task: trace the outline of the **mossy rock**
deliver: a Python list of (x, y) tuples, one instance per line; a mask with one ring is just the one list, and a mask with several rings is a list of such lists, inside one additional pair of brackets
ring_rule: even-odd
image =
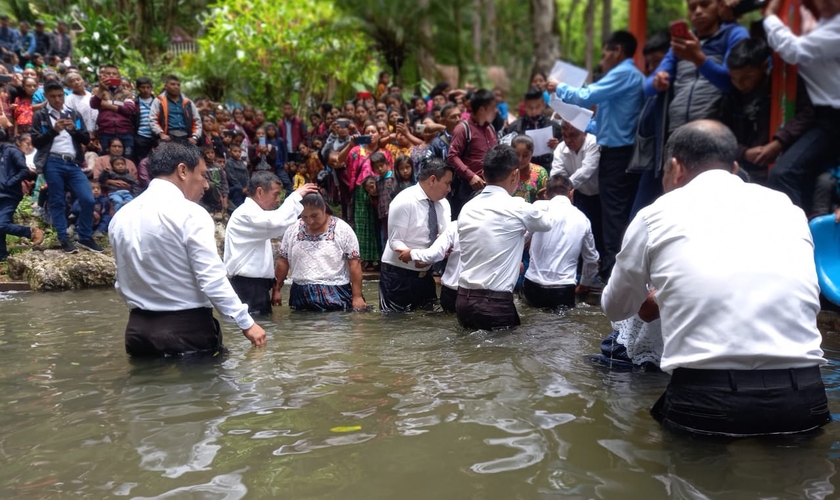
[(55, 291), (105, 286), (113, 286), (116, 278), (116, 271), (115, 262), (111, 254), (97, 253), (81, 250), (76, 254), (66, 254), (59, 250), (46, 250), (44, 251), (32, 251), (13, 255), (8, 258), (8, 275), (15, 280), (22, 280), (28, 282), (33, 291)]

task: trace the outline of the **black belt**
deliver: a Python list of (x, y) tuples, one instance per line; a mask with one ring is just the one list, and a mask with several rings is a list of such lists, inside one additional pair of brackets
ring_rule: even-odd
[(401, 276), (411, 277), (418, 278), (424, 278), (427, 276), (431, 276), (431, 268), (428, 269), (430, 270), (414, 271), (384, 263), (381, 263), (381, 270), (390, 273)]
[(479, 289), (470, 289), (459, 287), (458, 290), (458, 295), (468, 297), (486, 298), (495, 299), (513, 300), (513, 292), (506, 292), (489, 290)]
[(671, 383), (675, 385), (697, 385), (715, 387), (728, 387), (735, 391), (740, 387), (766, 388), (773, 387), (792, 387), (796, 388), (800, 385), (811, 385), (822, 381), (819, 366), (803, 368), (777, 369), (765, 370), (715, 370), (680, 368), (675, 369), (672, 374)]
[(625, 149), (629, 148), (633, 148), (633, 145), (617, 146), (611, 146), (599, 145), (600, 150), (603, 151), (609, 151)]
[(65, 162), (70, 163), (76, 164), (76, 159), (75, 155), (62, 154), (56, 153), (50, 153), (48, 157), (60, 159)]

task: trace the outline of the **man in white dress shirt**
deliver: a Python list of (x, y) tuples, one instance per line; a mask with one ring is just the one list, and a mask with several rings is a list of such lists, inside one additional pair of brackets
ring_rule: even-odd
[(570, 179), (575, 193), (573, 202), (590, 220), (595, 243), (600, 254), (603, 250), (601, 203), (599, 194), (598, 175), (598, 167), (600, 159), (600, 147), (597, 143), (597, 138), (593, 135), (577, 129), (568, 121), (564, 121), (561, 126), (563, 141), (554, 152), (551, 175), (564, 175)]
[(525, 274), (522, 291), (527, 302), (534, 307), (554, 309), (560, 307), (574, 308), (575, 304), (578, 260), (582, 257), (583, 261), (580, 292), (592, 285), (598, 272), (599, 255), (596, 249), (589, 219), (579, 209), (572, 205), (572, 199), (578, 195), (569, 178), (561, 174), (551, 176), (546, 186), (546, 199), (535, 202), (536, 207), (548, 211), (552, 216), (554, 223), (550, 231), (533, 235), (530, 246), (530, 264)]
[(274, 283), (274, 259), (270, 238), (281, 238), (288, 228), (296, 222), (303, 209), (301, 201), (306, 194), (319, 192), (316, 184), (305, 184), (290, 195), (278, 209), (279, 198), (284, 189), (279, 178), (269, 171), (258, 171), (250, 178), (246, 200), (232, 214), (226, 227), (225, 236), (224, 261), (231, 284), (241, 300), (248, 305), (250, 314), (271, 314), (271, 296)]
[(410, 251), (417, 248), (429, 248), (452, 220), (450, 208), (446, 195), (450, 192), (454, 169), (440, 158), (432, 158), (424, 163), (418, 175), (418, 183), (400, 192), (391, 202), (388, 218), (388, 241), (382, 257), (379, 288), (380, 298), (380, 308), (382, 312), (405, 312), (433, 306), (437, 299), (436, 285), (430, 270), (425, 267), (419, 267), (411, 260)]
[(266, 345), (265, 332), (250, 316), (247, 305), (242, 303), (229, 283), (224, 265), (216, 250), (215, 233), (212, 217), (198, 203), (208, 186), (205, 175), (207, 169), (198, 146), (173, 142), (160, 144), (150, 157), (151, 182), (147, 190), (121, 209), (113, 218), (108, 231), (117, 267), (116, 289), (131, 310), (125, 336), (126, 350), (130, 356), (147, 357), (198, 355), (216, 355), (224, 351), (221, 328), (213, 315), (213, 306), (224, 316), (232, 319), (255, 346)]
[(458, 237), (461, 249), (461, 270), (456, 308), (457, 319), (464, 328), (488, 330), (511, 328), (519, 325), (520, 321), (513, 299), (513, 290), (519, 275), (525, 240), (525, 231), (533, 233), (547, 231), (552, 227), (552, 218), (548, 213), (528, 203), (524, 199), (512, 196), (519, 184), (519, 159), (516, 150), (506, 145), (495, 145), (485, 155), (483, 167), (484, 175), (487, 185), (481, 193), (465, 204), (458, 219)]
[(666, 147), (663, 186), (666, 194), (639, 212), (628, 228), (612, 277), (602, 296), (602, 309), (613, 322), (638, 314), (646, 322), (660, 315), (663, 344), (660, 369), (673, 375), (668, 387), (651, 412), (666, 428), (706, 435), (746, 436), (805, 432), (819, 427), (831, 420), (819, 367), (825, 363), (816, 319), (819, 308), (819, 289), (813, 256), (813, 245), (805, 214), (784, 195), (755, 184), (747, 184), (731, 172), (735, 166), (737, 142), (730, 129), (715, 121), (696, 121), (680, 127), (672, 134)]
[(770, 0), (765, 11), (764, 27), (769, 45), (787, 64), (798, 65), (798, 72), (804, 81), (816, 115), (816, 125), (787, 149), (769, 172), (768, 185), (787, 194), (795, 204), (808, 210), (813, 181), (818, 175), (836, 165), (837, 156), (840, 152), (840, 0), (821, 0), (810, 3), (812, 11), (819, 19), (814, 30), (802, 36), (796, 36), (778, 17), (782, 2), (778, 0)]

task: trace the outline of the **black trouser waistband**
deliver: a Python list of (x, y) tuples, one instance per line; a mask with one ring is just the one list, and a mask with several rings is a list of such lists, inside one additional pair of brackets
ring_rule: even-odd
[(213, 316), (213, 308), (198, 308), (173, 311), (153, 311), (136, 308), (130, 310), (130, 313), (146, 316), (164, 317), (167, 316), (190, 316), (188, 315), (202, 316), (206, 315)]
[(801, 385), (807, 385), (822, 382), (820, 370), (818, 366), (804, 368), (779, 369), (765, 370), (713, 370), (678, 368), (673, 371), (671, 383), (675, 385), (701, 385), (713, 387), (728, 387), (736, 391), (738, 387), (756, 387), (760, 388), (775, 387), (797, 387)]
[(427, 276), (431, 277), (431, 266), (426, 270), (419, 270), (415, 271), (391, 265), (383, 262), (380, 267), (381, 271), (384, 271), (395, 275), (411, 277), (418, 278), (424, 278)]
[(474, 297), (495, 299), (508, 300), (513, 300), (513, 296), (512, 292), (507, 292), (478, 289), (470, 289), (459, 287), (458, 290), (458, 295), (468, 297)]
[(814, 106), (815, 114), (818, 120), (827, 121), (836, 123), (840, 122), (840, 109), (827, 106)]

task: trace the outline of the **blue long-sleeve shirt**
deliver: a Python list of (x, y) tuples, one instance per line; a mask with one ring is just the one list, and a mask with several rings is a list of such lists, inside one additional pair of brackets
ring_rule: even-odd
[(20, 47), (19, 47), (21, 55), (25, 55), (28, 57), (35, 53), (36, 48), (37, 44), (34, 33), (30, 30), (27, 34), (19, 33), (19, 41)]
[(597, 82), (582, 88), (576, 88), (563, 84), (557, 85), (556, 96), (567, 103), (587, 108), (598, 104), (594, 128), (598, 145), (613, 147), (633, 145), (635, 141), (636, 125), (644, 102), (643, 93), (644, 76), (635, 66), (632, 59), (626, 59), (611, 70)]

